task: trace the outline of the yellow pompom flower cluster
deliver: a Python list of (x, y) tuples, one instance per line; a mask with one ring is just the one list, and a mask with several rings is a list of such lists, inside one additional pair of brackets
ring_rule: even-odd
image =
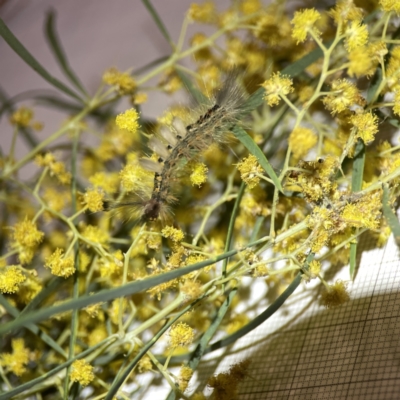
[(203, 163), (195, 163), (192, 167), (192, 171), (190, 175), (190, 180), (193, 186), (197, 186), (199, 187), (207, 181), (207, 174), (208, 170), (207, 166)]
[(0, 364), (6, 371), (10, 371), (19, 376), (23, 375), (27, 371), (26, 367), (30, 359), (30, 351), (25, 346), (24, 339), (20, 338), (16, 339), (12, 339), (12, 353), (4, 353), (0, 355)]
[(360, 228), (377, 229), (379, 226), (381, 217), (382, 195), (382, 191), (378, 190), (368, 195), (364, 196), (353, 203), (349, 203), (345, 205), (341, 214), (341, 218), (350, 226)]
[(33, 118), (33, 110), (29, 108), (25, 107), (21, 107), (14, 112), (13, 113), (10, 118), (10, 123), (19, 127), (20, 127), (24, 128), (29, 126)]
[(356, 6), (353, 1), (345, 0), (337, 0), (335, 6), (329, 13), (335, 21), (337, 25), (346, 23), (350, 21), (361, 21), (363, 17), (363, 9)]
[(104, 245), (108, 242), (109, 238), (109, 236), (108, 231), (104, 230), (99, 227), (91, 225), (86, 225), (82, 230), (82, 236), (83, 236), (89, 241), (100, 244)]
[(87, 190), (83, 197), (84, 203), (91, 212), (98, 212), (103, 210), (103, 205), (104, 193), (96, 189), (91, 188)]
[(259, 165), (257, 157), (252, 154), (245, 158), (237, 165), (237, 167), (241, 174), (241, 178), (248, 186), (251, 189), (258, 185), (260, 178), (257, 174), (262, 174), (263, 168)]
[(167, 227), (163, 228), (161, 232), (162, 234), (165, 238), (169, 238), (175, 242), (181, 242), (184, 238), (185, 236), (182, 230), (175, 228), (171, 226), (165, 226)]
[(183, 322), (179, 322), (171, 327), (169, 334), (169, 347), (172, 349), (179, 347), (189, 346), (194, 340), (194, 330), (190, 326)]
[(357, 105), (361, 106), (365, 104), (365, 101), (359, 92), (355, 84), (346, 79), (338, 79), (333, 81), (331, 85), (331, 91), (328, 95), (324, 97), (323, 102), (326, 108), (334, 115), (349, 109), (352, 105)]
[(378, 131), (378, 120), (377, 116), (371, 113), (367, 112), (365, 113), (356, 114), (349, 119), (351, 123), (357, 130), (356, 137), (361, 138), (366, 145), (371, 143), (374, 139), (376, 134)]
[(345, 31), (346, 36), (345, 43), (345, 47), (349, 52), (366, 45), (368, 41), (368, 33), (367, 26), (359, 21), (352, 21)]
[(117, 68), (111, 68), (106, 70), (103, 76), (103, 82), (111, 86), (115, 86), (118, 91), (121, 95), (127, 95), (132, 94), (135, 92), (137, 85), (135, 79), (128, 74), (124, 72), (120, 72)]
[(398, 14), (400, 14), (400, 2), (397, 0), (379, 0), (379, 3), (383, 10), (386, 12), (394, 11), (395, 12)]
[(116, 117), (116, 125), (121, 129), (125, 129), (134, 134), (136, 133), (139, 128), (139, 124), (138, 122), (139, 118), (139, 114), (136, 110), (132, 108), (120, 114)]
[(315, 36), (320, 36), (320, 32), (315, 26), (315, 24), (321, 17), (320, 13), (314, 9), (306, 9), (304, 10), (295, 12), (294, 17), (291, 22), (293, 26), (292, 37), (297, 40), (297, 44), (305, 41), (308, 33), (312, 33)]
[(120, 171), (119, 176), (121, 181), (121, 185), (123, 189), (127, 192), (131, 192), (138, 189), (147, 188), (151, 187), (154, 176), (151, 172), (142, 168), (138, 162), (134, 161), (134, 162), (129, 163)]
[(6, 267), (0, 271), (0, 293), (6, 293), (10, 294), (18, 292), (20, 286), (26, 279), (26, 277), (17, 266), (13, 265)]
[(207, 385), (213, 389), (213, 398), (220, 400), (229, 400), (236, 399), (238, 395), (238, 387), (241, 382), (247, 377), (250, 364), (250, 360), (246, 359), (236, 364), (232, 365), (229, 371), (220, 373), (212, 377), (208, 380)]
[(52, 274), (60, 277), (67, 278), (75, 273), (74, 259), (72, 255), (65, 257), (63, 249), (57, 248), (50, 256), (46, 258), (45, 263), (45, 267), (49, 268)]
[(64, 163), (57, 161), (53, 154), (49, 153), (43, 155), (38, 155), (35, 160), (38, 165), (42, 167), (48, 167), (50, 171), (50, 175), (56, 177), (61, 184), (66, 185), (70, 184), (71, 180), (71, 175), (66, 169)]
[(302, 127), (296, 127), (291, 133), (288, 140), (290, 147), (295, 159), (299, 159), (307, 154), (311, 148), (315, 146), (318, 140), (318, 139), (314, 132), (310, 129)]
[(182, 365), (180, 369), (179, 374), (178, 381), (179, 389), (183, 392), (187, 389), (189, 382), (192, 376), (194, 371), (188, 366)]
[(193, 21), (204, 23), (211, 23), (215, 21), (216, 15), (215, 4), (211, 1), (207, 1), (202, 4), (193, 3), (190, 7), (188, 13), (188, 17)]
[(35, 223), (26, 217), (23, 221), (19, 222), (9, 229), (13, 230), (12, 231), (12, 236), (11, 247), (18, 250), (19, 259), (22, 264), (28, 264), (32, 260), (35, 251), (38, 245), (43, 241), (44, 233), (38, 230)]
[(293, 85), (292, 79), (278, 72), (273, 74), (271, 78), (264, 82), (261, 86), (264, 87), (265, 91), (264, 99), (266, 100), (268, 105), (271, 106), (278, 105), (282, 96), (285, 96), (294, 91), (292, 84)]
[(323, 293), (321, 296), (321, 303), (327, 308), (331, 308), (339, 306), (349, 301), (350, 297), (347, 290), (347, 283), (339, 280), (334, 283), (334, 284), (329, 286)]
[(93, 372), (94, 367), (89, 364), (86, 360), (82, 359), (81, 360), (77, 360), (72, 363), (70, 375), (69, 375), (72, 382), (77, 382), (83, 386), (87, 386), (94, 380), (95, 376)]

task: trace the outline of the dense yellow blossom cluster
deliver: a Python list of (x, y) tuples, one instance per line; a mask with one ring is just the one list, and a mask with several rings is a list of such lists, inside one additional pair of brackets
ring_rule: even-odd
[[(137, 374), (165, 378), (176, 395), (193, 400), (238, 398), (238, 384), (252, 372), (247, 359), (208, 379), (211, 396), (198, 392), (188, 396), (197, 366), (215, 335), (228, 336), (251, 324), (247, 291), (240, 288), (244, 280), (263, 284), (271, 302), (293, 282), (316, 282), (319, 299), (329, 309), (351, 301), (348, 281), (328, 281), (330, 266), (349, 265), (349, 280), (355, 264), (349, 249), (359, 255), (364, 232), (369, 232), (377, 247), (385, 245), (392, 231), (400, 228), (395, 215), (400, 188), (400, 147), (396, 136), (400, 106), (400, 41), (396, 35), (399, 1), (385, 0), (369, 2), (338, 0), (331, 6), (319, 5), (318, 10), (301, 1), (290, 7), (286, 1), (236, 0), (222, 10), (219, 3), (209, 0), (192, 4), (186, 11), (179, 40), (174, 44), (153, 3), (145, 2), (162, 34), (171, 46), (171, 54), (138, 69), (136, 63), (124, 72), (112, 67), (105, 71), (96, 93), (90, 96), (78, 79), (67, 78), (72, 86), (54, 85), (75, 103), (65, 102), (67, 118), (56, 131), (39, 140), (32, 106), (18, 104), (18, 95), (6, 100), (0, 109), (8, 115), (11, 147), (0, 152), (0, 330), (6, 339), (0, 342), (0, 373), (11, 396), (25, 396), (17, 390), (31, 384), (28, 395), (44, 398), (81, 396), (85, 385), (93, 398), (125, 398), (125, 387), (137, 387)], [(172, 96), (171, 106), (156, 118), (147, 115), (157, 90), (166, 96), (186, 89), (199, 104), (184, 106)], [(17, 156), (16, 143), (23, 138), (30, 147), (22, 157)], [(181, 367), (178, 373), (171, 372), (170, 366)]]

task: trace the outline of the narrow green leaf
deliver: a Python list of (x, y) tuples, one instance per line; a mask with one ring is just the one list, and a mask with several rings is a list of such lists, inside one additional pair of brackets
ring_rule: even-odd
[(250, 238), (250, 242), (252, 242), (256, 240), (258, 236), (260, 230), (263, 224), (264, 224), (265, 218), (264, 216), (258, 216), (254, 225), (252, 233)]
[[(234, 207), (231, 214), (228, 229), (225, 245), (224, 251), (227, 252), (229, 251), (231, 247), (234, 229), (235, 222), (239, 211), (239, 207), (246, 187), (246, 183), (242, 182), (237, 196), (235, 202)], [(226, 270), (229, 259), (227, 258), (223, 260), (222, 269), (222, 276), (226, 278)]]
[[(79, 133), (74, 135), (72, 146), (71, 159), (71, 172), (72, 176), (71, 189), (71, 197), (72, 201), (71, 208), (74, 215), (77, 211), (77, 156), (80, 137)], [(71, 316), (70, 327), (69, 348), (68, 355), (68, 359), (74, 358), (79, 325), (78, 314), (79, 316), (78, 309), (74, 309)], [(74, 263), (76, 270), (75, 274), (73, 276), (73, 280), (72, 295), (73, 299), (79, 299), (79, 286), (80, 281), (79, 268), (79, 244), (77, 240), (74, 245)], [(64, 380), (64, 400), (68, 400), (69, 397), (76, 398), (76, 395), (79, 388), (76, 384), (69, 388), (69, 377), (70, 367), (68, 367), (65, 379)]]
[(142, 0), (143, 3), (151, 15), (155, 23), (164, 37), (168, 42), (171, 46), (173, 48), (174, 48), (174, 44), (164, 24), (159, 16), (157, 12), (151, 3), (150, 0)]
[(160, 64), (168, 60), (170, 56), (168, 55), (166, 56), (162, 56), (152, 61), (147, 63), (141, 67), (138, 68), (133, 71), (133, 75), (138, 75), (144, 72), (145, 72), (151, 68)]
[(59, 277), (55, 277), (50, 280), (42, 290), (33, 298), (31, 302), (27, 304), (25, 308), (21, 311), (20, 316), (24, 315), (32, 311), (37, 308), (37, 306), (49, 296), (54, 293), (59, 289), (62, 284), (67, 281), (63, 278)]
[[(63, 357), (68, 358), (65, 352), (58, 343), (54, 341), (51, 337), (44, 332), (39, 329), (40, 328), (33, 324), (28, 324), (27, 327), (31, 332), (37, 336), (46, 343)], [(15, 318), (17, 318), (20, 314), (17, 308), (10, 304), (2, 294), (0, 294), (0, 303), (9, 314)]]
[[(362, 189), (363, 177), (365, 161), (365, 146), (364, 142), (359, 138), (355, 148), (354, 160), (353, 162), (352, 181), (351, 186), (353, 192), (357, 192)], [(357, 240), (357, 238), (354, 242), (350, 243), (350, 261), (349, 259), (350, 267), (350, 276), (352, 280), (354, 280), (356, 271)]]
[[(94, 294), (82, 296), (79, 298), (68, 301), (53, 307), (43, 308), (39, 310), (20, 317), (13, 321), (0, 326), (0, 335), (25, 326), (30, 323), (35, 323), (46, 319), (56, 314), (67, 311), (79, 309), (95, 303), (104, 302), (125, 296), (144, 291), (157, 285), (182, 276), (237, 254), (238, 250), (231, 250), (231, 251), (201, 262), (191, 265), (156, 276), (129, 283), (120, 287), (100, 291)], [(254, 245), (259, 243), (255, 242), (249, 245)]]
[(383, 213), (394, 236), (397, 245), (400, 247), (400, 224), (397, 216), (393, 211), (390, 205), (389, 200), (389, 190), (387, 184), (383, 184), (383, 196), (382, 203), (383, 203), (382, 207)]
[(387, 122), (393, 126), (398, 129), (400, 128), (400, 121), (397, 119), (391, 118), (389, 118), (384, 121)]
[(380, 88), (382, 80), (382, 71), (380, 65), (376, 70), (375, 74), (374, 75), (371, 80), (371, 83), (368, 89), (367, 94), (367, 103), (369, 104), (380, 95), (376, 91)]
[(365, 161), (365, 145), (363, 141), (359, 139), (356, 144), (353, 164), (352, 179), (352, 191), (355, 192), (362, 190), (363, 177)]
[(350, 271), (349, 269), (350, 277), (353, 281), (355, 277), (356, 268), (356, 264), (357, 248), (357, 239), (355, 239), (355, 242), (351, 242), (350, 245), (350, 254), (349, 259)]
[(262, 104), (263, 104), (264, 100), (265, 89), (261, 87), (249, 96), (249, 97), (246, 101), (243, 107), (245, 110), (249, 112), (255, 109)]
[[(323, 53), (321, 49), (317, 47), (309, 53), (304, 56), (300, 59), (291, 64), (282, 70), (281, 73), (284, 75), (288, 75), (291, 77), (296, 77), (301, 73), (309, 66), (320, 58), (323, 57)], [(329, 46), (331, 42), (325, 45)]]
[(70, 66), (57, 33), (55, 25), (56, 17), (55, 11), (51, 10), (47, 15), (45, 25), (45, 29), (46, 37), (57, 61), (65, 75), (70, 81), (84, 96), (88, 96), (88, 94), (78, 77), (74, 72)]
[(66, 94), (82, 102), (82, 99), (73, 91), (60, 81), (54, 77), (38, 62), (9, 29), (2, 19), (0, 17), (0, 34), (7, 43), (27, 64), (48, 82), (52, 85), (60, 90)]
[(250, 153), (257, 157), (259, 164), (263, 167), (267, 174), (274, 183), (277, 188), (283, 193), (283, 189), (280, 181), (274, 170), (266, 157), (263, 152), (250, 136), (239, 126), (235, 126), (233, 129), (233, 132), (236, 138), (241, 141), (244, 146), (248, 149)]
[(180, 70), (178, 65), (176, 69), (175, 67), (175, 71), (181, 81), (182, 81), (185, 88), (196, 101), (199, 104), (205, 104), (209, 101), (207, 97), (199, 90), (197, 89), (193, 83), (181, 69)]
[[(5, 111), (12, 112), (15, 110), (14, 103), (14, 99), (16, 98), (9, 98), (6, 92), (0, 86), (0, 99), (1, 103), (0, 112), (0, 118)], [(20, 131), (21, 135), (29, 147), (34, 147), (39, 143), (38, 141), (33, 133), (32, 129), (28, 128), (20, 128)]]
[(285, 290), (268, 308), (246, 325), (234, 333), (208, 346), (204, 353), (205, 354), (227, 346), (233, 343), (250, 332), (256, 328), (264, 322), (274, 314), (284, 303), (291, 294), (296, 290), (299, 285), (301, 281), (301, 273), (298, 273), (294, 280), (292, 282)]

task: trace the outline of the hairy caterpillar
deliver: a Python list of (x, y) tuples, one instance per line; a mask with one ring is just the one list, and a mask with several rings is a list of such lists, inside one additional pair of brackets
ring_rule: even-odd
[(172, 214), (172, 208), (178, 201), (174, 187), (178, 183), (185, 166), (190, 162), (197, 160), (201, 153), (214, 143), (221, 144), (226, 143), (229, 130), (240, 121), (243, 116), (250, 111), (246, 106), (247, 97), (236, 81), (237, 74), (231, 72), (223, 83), (222, 88), (213, 95), (206, 103), (200, 106), (193, 123), (185, 126), (184, 122), (180, 119), (175, 117), (170, 128), (163, 126), (160, 131), (160, 137), (153, 137), (148, 144), (157, 156), (157, 161), (147, 158), (142, 158), (139, 163), (143, 168), (154, 173), (153, 190), (149, 191), (144, 188), (138, 188), (137, 199), (117, 203), (116, 206), (130, 206), (137, 219), (145, 221), (151, 221), (159, 219), (163, 221), (168, 220)]

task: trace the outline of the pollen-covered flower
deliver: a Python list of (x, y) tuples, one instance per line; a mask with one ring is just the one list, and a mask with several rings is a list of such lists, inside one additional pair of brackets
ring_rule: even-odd
[(138, 370), (140, 373), (144, 373), (152, 370), (153, 366), (152, 362), (149, 356), (145, 355), (145, 356), (141, 358), (138, 364)]
[(335, 21), (337, 25), (346, 23), (349, 21), (358, 21), (362, 20), (363, 16), (363, 9), (359, 8), (354, 4), (353, 0), (338, 0), (335, 6), (329, 13)]
[(94, 187), (98, 188), (102, 188), (105, 192), (110, 193), (115, 193), (118, 189), (120, 182), (119, 176), (116, 172), (114, 173), (98, 172), (89, 177), (89, 181)]
[(34, 256), (34, 252), (37, 246), (43, 241), (44, 233), (38, 230), (35, 223), (26, 217), (23, 221), (17, 223), (10, 229), (13, 231), (11, 237), (12, 235), (11, 247), (18, 250), (19, 254), (19, 258), (22, 264), (26, 264), (30, 262)]
[(354, 77), (354, 76), (358, 78), (364, 76), (371, 76), (375, 71), (378, 64), (378, 60), (374, 57), (373, 50), (374, 50), (372, 45), (357, 47), (349, 52), (348, 56), (349, 64), (348, 69), (348, 73), (350, 77)]
[(296, 127), (291, 133), (288, 140), (291, 150), (295, 158), (299, 159), (307, 154), (310, 149), (316, 145), (318, 139), (315, 133), (310, 129), (302, 127)]
[(134, 105), (140, 105), (145, 103), (148, 101), (148, 97), (147, 93), (141, 92), (137, 92), (139, 93), (135, 93), (131, 100)]
[(349, 203), (345, 205), (341, 213), (341, 217), (349, 226), (359, 228), (363, 227), (371, 229), (378, 229), (381, 218), (381, 191), (375, 191), (373, 193), (363, 197), (354, 203)]
[(357, 87), (353, 83), (346, 79), (338, 79), (333, 81), (331, 87), (331, 92), (322, 100), (326, 108), (331, 111), (332, 115), (348, 110), (351, 106), (356, 105), (363, 105), (365, 101), (360, 94)]
[(359, 21), (352, 21), (345, 31), (346, 38), (345, 41), (345, 47), (349, 52), (357, 48), (362, 47), (366, 45), (368, 40), (368, 33), (367, 26)]
[(245, 0), (240, 3), (240, 8), (241, 12), (245, 15), (250, 15), (255, 13), (261, 9), (262, 7), (261, 1), (259, 0)]
[(103, 209), (103, 203), (104, 193), (96, 189), (91, 188), (87, 190), (83, 197), (84, 203), (88, 208), (91, 212), (95, 212), (102, 211)]
[(214, 3), (211, 1), (207, 1), (202, 4), (192, 3), (188, 11), (188, 17), (193, 21), (204, 23), (211, 23), (215, 21), (216, 17), (216, 12)]
[(377, 116), (369, 112), (364, 113), (356, 114), (349, 119), (351, 123), (357, 130), (356, 136), (362, 139), (365, 144), (369, 144), (374, 140), (375, 136), (378, 131), (378, 120)]
[(189, 382), (192, 376), (194, 371), (188, 366), (184, 365), (182, 365), (180, 370), (179, 373), (178, 381), (179, 389), (183, 392), (187, 389), (188, 385)]
[(238, 387), (239, 383), (245, 379), (248, 374), (248, 369), (250, 365), (250, 360), (246, 359), (236, 364), (232, 365), (229, 371), (220, 373), (210, 378), (207, 383), (207, 386), (213, 388), (213, 398), (220, 400), (227, 400), (236, 399), (238, 394)]
[(400, 14), (400, 2), (397, 0), (379, 0), (379, 3), (383, 10), (387, 12), (393, 11), (397, 13), (398, 14)]
[(103, 82), (111, 86), (115, 86), (121, 95), (133, 94), (136, 89), (137, 85), (135, 79), (127, 73), (121, 72), (117, 69), (113, 67), (105, 71), (103, 75)]
[(70, 378), (72, 382), (77, 382), (83, 386), (87, 386), (94, 380), (95, 376), (93, 372), (93, 367), (86, 360), (82, 359), (81, 360), (77, 360), (72, 363), (71, 367)]
[(181, 242), (184, 238), (185, 236), (182, 230), (175, 228), (171, 226), (165, 226), (167, 227), (163, 228), (161, 232), (162, 234), (165, 238), (169, 238), (175, 242)]
[(190, 180), (193, 186), (197, 185), (195, 186), (201, 187), (201, 185), (207, 181), (207, 174), (208, 170), (207, 166), (203, 163), (195, 163), (192, 167), (192, 172), (190, 176)]
[(393, 111), (396, 115), (400, 116), (400, 90), (399, 90), (395, 92), (394, 101)]
[(396, 46), (391, 49), (390, 58), (388, 64), (386, 68), (387, 86), (389, 90), (395, 92), (400, 90), (400, 82), (399, 78), (400, 74), (400, 46)]
[(186, 346), (190, 345), (193, 341), (194, 337), (194, 330), (190, 326), (183, 322), (179, 322), (179, 323), (172, 326), (169, 333), (169, 347), (174, 348)]
[(133, 108), (132, 108), (120, 114), (116, 117), (116, 125), (121, 129), (125, 129), (134, 134), (136, 133), (139, 128), (139, 122), (138, 124), (139, 116), (139, 115), (137, 111)]
[(72, 255), (65, 257), (63, 249), (57, 248), (53, 254), (46, 258), (45, 263), (45, 267), (49, 268), (52, 274), (58, 276), (66, 278), (74, 274), (75, 272), (74, 260)]
[(267, 102), (269, 106), (273, 106), (279, 104), (281, 95), (285, 96), (290, 93), (294, 90), (292, 85), (293, 85), (292, 79), (285, 75), (283, 75), (279, 72), (273, 74), (271, 78), (265, 81), (261, 86), (265, 88), (265, 93), (264, 98)]
[(10, 118), (10, 123), (19, 127), (24, 128), (30, 126), (32, 120), (34, 115), (32, 109), (23, 106), (13, 112)]
[(99, 227), (90, 225), (88, 225), (83, 228), (82, 232), (82, 236), (83, 236), (88, 240), (95, 243), (103, 244), (103, 245), (107, 243), (109, 239), (109, 235), (107, 231), (104, 230)]
[(320, 262), (316, 260), (312, 260), (309, 265), (309, 271), (308, 271), (311, 278), (314, 278), (319, 275), (319, 274), (321, 270), (321, 264)]
[(316, 21), (318, 21), (321, 17), (320, 13), (316, 10), (312, 8), (313, 9), (307, 9), (295, 12), (294, 17), (291, 22), (293, 26), (292, 37), (297, 40), (297, 44), (305, 41), (308, 33), (312, 31), (314, 35), (319, 36), (320, 34), (319, 30), (315, 26)]
[(39, 155), (35, 158), (35, 162), (42, 167), (48, 167), (50, 171), (50, 175), (56, 177), (61, 184), (66, 185), (70, 184), (71, 180), (71, 174), (67, 171), (64, 163), (56, 160), (53, 154), (49, 153), (44, 154), (46, 155)]
[(26, 371), (26, 367), (29, 361), (30, 355), (29, 349), (25, 347), (24, 341), (21, 337), (17, 339), (12, 339), (12, 353), (4, 353), (0, 355), (0, 363), (3, 368), (7, 371), (13, 372), (15, 375), (19, 376), (23, 375)]
[(242, 180), (247, 184), (250, 189), (254, 188), (259, 182), (261, 178), (256, 174), (261, 174), (263, 171), (262, 167), (259, 165), (257, 157), (252, 154), (245, 158), (237, 165), (239, 172), (240, 170)]
[(150, 171), (146, 170), (137, 162), (133, 162), (127, 164), (120, 172), (119, 174), (121, 182), (121, 185), (126, 192), (131, 192), (138, 189), (146, 188), (150, 188), (152, 184), (152, 180), (154, 179), (154, 175)]
[(0, 292), (9, 294), (18, 292), (20, 286), (26, 279), (26, 277), (17, 266), (12, 265), (0, 270)]
[(326, 308), (330, 308), (339, 306), (350, 300), (350, 297), (347, 290), (347, 283), (340, 280), (337, 280), (334, 284), (329, 286), (323, 293), (321, 296), (321, 302)]
[[(180, 287), (180, 291), (185, 297), (185, 301), (191, 301), (198, 298), (201, 295), (202, 291), (202, 286), (199, 282), (190, 280), (191, 279), (187, 279)], [(197, 261), (193, 262), (189, 262), (188, 265), (193, 264)]]

